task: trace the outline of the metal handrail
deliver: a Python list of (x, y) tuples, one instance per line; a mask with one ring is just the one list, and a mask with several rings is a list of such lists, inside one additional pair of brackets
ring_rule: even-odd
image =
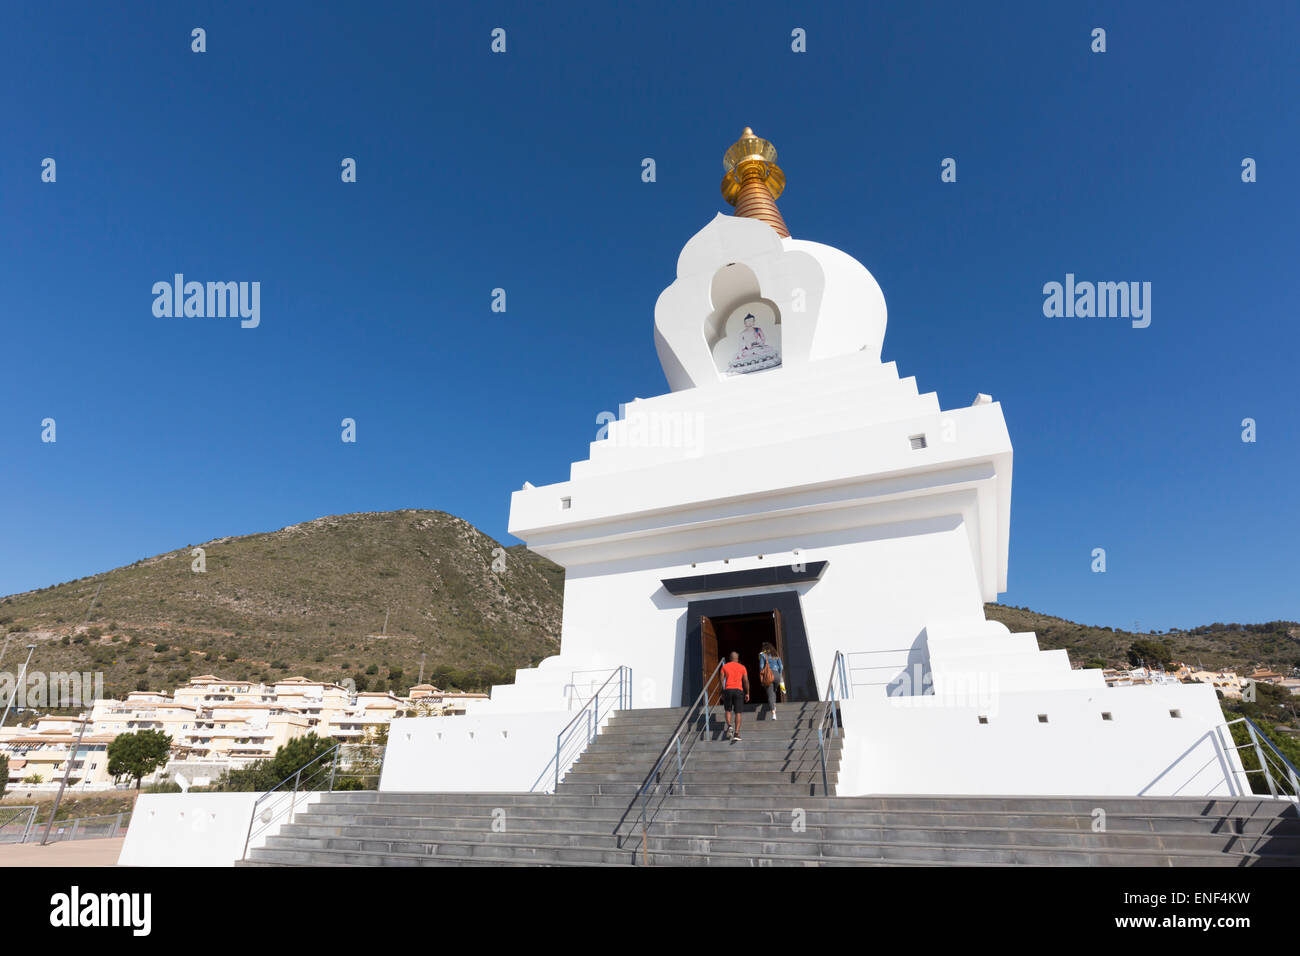
[[(1252, 747), (1259, 765), (1259, 770), (1248, 770), (1242, 764), (1241, 773), (1247, 777), (1253, 773), (1262, 773), (1271, 798), (1300, 800), (1300, 772), (1280, 750), (1275, 746), (1262, 729), (1245, 715), (1225, 722), (1215, 727), (1216, 733), (1221, 728), (1229, 728), (1229, 738), (1233, 740), (1233, 746), (1226, 748), (1239, 752), (1248, 747)], [(1249, 739), (1247, 743), (1237, 745), (1230, 728), (1237, 723), (1243, 723)], [(1286, 783), (1290, 783), (1290, 793), (1286, 792)]]
[[(607, 668), (589, 668), (570, 671), (570, 679), (563, 689), (567, 697), (569, 710), (573, 708), (575, 700), (575, 695), (579, 693), (581, 684), (585, 683), (588, 688), (593, 684), (591, 680), (583, 682), (578, 681), (578, 675), (595, 674), (608, 674), (615, 677), (618, 667), (612, 672)], [(608, 676), (601, 686), (609, 681)], [(585, 701), (590, 701), (590, 695)], [(583, 700), (579, 696), (578, 700)]]
[(1266, 733), (1247, 717), (1243, 715), (1242, 719), (1255, 734), (1258, 740), (1262, 741), (1286, 770), (1288, 778), (1296, 795), (1300, 795), (1300, 770), (1275, 746)]
[[(631, 668), (626, 665), (619, 665), (596, 690), (583, 707), (557, 735), (554, 763), (554, 787), (558, 790), (560, 779), (562, 759), (562, 749), (566, 742), (566, 738), (580, 719), (585, 719), (587, 733), (585, 739), (584, 750), (598, 733), (601, 720), (600, 707), (601, 692), (613, 681), (618, 679), (618, 688), (615, 709), (627, 709), (631, 707)], [(607, 694), (606, 701), (611, 700)]]
[[(839, 708), (835, 705), (838, 700), (847, 698), (849, 692), (844, 653), (837, 651), (832, 662), (831, 671), (817, 724), (818, 741), (823, 783), (823, 796), (829, 795), (829, 780), (826, 750), (826, 722), (828, 715), (831, 719), (831, 736), (838, 737), (840, 732)], [(839, 684), (839, 694), (836, 687), (837, 679)]]
[(877, 657), (885, 655), (902, 654), (908, 655), (909, 661), (902, 664), (905, 669), (909, 669), (911, 665), (910, 658), (916, 649), (913, 645), (904, 647), (880, 648), (842, 653), (844, 674), (843, 679), (844, 697), (850, 697), (856, 687), (890, 686), (893, 679), (882, 682), (872, 683), (866, 680), (859, 680), (858, 676), (860, 672), (876, 671), (897, 672), (900, 667), (900, 663), (872, 664), (854, 663), (865, 658)]
[[(291, 798), (288, 821), (292, 823), (294, 813), (296, 809), (296, 796), (300, 786), (303, 771), (327, 757), (331, 757), (331, 788), (341, 744), (337, 744), (317, 756), (255, 800), (250, 817), (242, 858), (246, 861), (249, 845), (253, 836), (253, 827), (258, 815), (259, 806), (273, 797), (282, 798), (286, 792), (290, 792)], [(265, 820), (258, 833), (264, 832), (274, 821), (275, 815), (272, 810), (270, 819)], [(293, 788), (291, 792), (283, 789), (292, 780)], [(314, 777), (323, 767), (318, 767), (310, 776)]]
[(682, 788), (682, 778), (683, 768), (695, 741), (694, 739), (683, 754), (681, 743), (683, 732), (689, 723), (693, 721), (695, 712), (703, 706), (704, 724), (699, 739), (705, 739), (711, 730), (709, 691), (715, 679), (719, 679), (724, 661), (720, 660), (714, 670), (706, 680), (700, 694), (684, 714), (633, 798), (633, 807), (640, 801), (640, 814), (643, 860), (647, 860), (648, 803), (652, 795), (651, 786), (653, 780), (653, 793), (657, 793), (661, 782), (658, 775), (665, 759), (671, 751), (676, 755), (676, 772), (674, 784), (679, 793)]
[[(298, 792), (304, 789), (304, 778), (308, 784), (318, 779), (328, 770), (329, 782), (324, 791), (332, 792), (336, 781), (340, 760), (345, 747), (368, 746), (354, 742), (339, 742), (300, 767), (297, 771), (257, 798), (253, 805), (246, 837), (242, 859), (246, 860), (250, 843), (253, 837), (262, 833), (276, 822), (278, 810), (271, 806), (262, 812), (271, 814), (254, 833), (254, 824), (263, 805), (273, 800), (279, 805), (288, 797), (288, 823), (292, 823), (296, 809)], [(313, 766), (317, 767), (304, 777), (304, 772)], [(292, 788), (287, 787), (292, 782)]]

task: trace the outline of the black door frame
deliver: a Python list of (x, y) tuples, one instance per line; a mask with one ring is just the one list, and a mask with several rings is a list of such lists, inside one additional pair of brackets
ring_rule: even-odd
[(701, 693), (703, 681), (700, 619), (707, 616), (712, 619), (780, 610), (782, 617), (787, 691), (789, 700), (818, 700), (818, 696), (799, 593), (789, 590), (764, 592), (734, 597), (692, 601), (688, 603), (682, 673), (680, 706), (690, 706)]

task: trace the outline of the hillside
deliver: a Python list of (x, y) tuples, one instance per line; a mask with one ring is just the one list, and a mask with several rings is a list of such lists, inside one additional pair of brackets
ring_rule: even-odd
[(504, 572), (493, 572), (493, 550), (501, 546), (463, 520), (443, 512), (410, 510), (325, 517), (268, 533), (218, 539), (197, 545), (205, 550), (206, 573), (191, 571), (192, 545), (126, 567), (0, 600), (0, 626), (13, 639), (1, 669), (17, 670), (25, 642), (38, 644), (31, 666), (45, 671), (102, 669), (110, 696), (136, 689), (170, 688), (200, 673), (265, 680), (296, 674), (335, 681), (351, 676), (361, 689), (405, 689), (416, 681), (425, 654), (425, 678), (445, 687), (481, 689), (559, 650), (562, 576), (555, 567), (518, 546), (506, 551)]
[[(505, 571), (492, 571), (493, 551), (501, 546), (461, 519), (442, 512), (409, 510), (325, 517), (272, 532), (204, 542), (206, 573), (192, 572), (192, 545), (97, 575), (0, 599), (0, 631), (8, 632), (9, 646), (0, 671), (17, 671), (27, 642), (38, 644), (31, 667), (44, 671), (103, 670), (108, 695), (139, 689), (170, 689), (200, 673), (266, 681), (297, 674), (317, 679), (355, 679), (359, 689), (405, 691), (419, 676), (422, 655), (425, 679), (448, 689), (481, 690), (558, 651), (563, 589), (563, 570), (518, 545), (505, 551)], [(1122, 664), (1135, 640), (1165, 642), (1173, 657), (1212, 668), (1263, 665), (1286, 671), (1300, 664), (1300, 623), (1280, 622), (1253, 625), (1213, 624), (1186, 632), (1152, 635), (1089, 626), (1015, 607), (989, 604), (985, 612), (1014, 631), (1036, 631), (1042, 648), (1065, 648), (1076, 663)]]
[(1035, 631), (1042, 649), (1066, 649), (1073, 663), (1082, 664), (1103, 660), (1110, 665), (1127, 664), (1127, 650), (1136, 641), (1163, 643), (1169, 649), (1171, 658), (1210, 669), (1230, 668), (1240, 671), (1259, 665), (1285, 672), (1300, 666), (1300, 622), (1279, 621), (1248, 625), (1216, 623), (1184, 631), (1142, 633), (1080, 624), (1018, 607), (987, 603), (986, 617), (1003, 622), (1012, 632)]

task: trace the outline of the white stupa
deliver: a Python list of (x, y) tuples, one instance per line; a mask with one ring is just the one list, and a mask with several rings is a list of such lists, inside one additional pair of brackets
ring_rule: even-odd
[(392, 729), (381, 789), (395, 791), (543, 790), (554, 767), (557, 737), (616, 668), (625, 677), (621, 703), (635, 708), (685, 706), (694, 700), (720, 655), (735, 648), (752, 664), (762, 640), (782, 649), (791, 699), (820, 699), (838, 676), (845, 743), (837, 793), (1181, 795), (1228, 793), (1236, 762), (1213, 744), (1213, 729), (1223, 721), (1213, 688), (1202, 684), (1107, 688), (1099, 670), (1072, 669), (1065, 650), (1041, 651), (1033, 633), (1016, 634), (984, 617), (984, 606), (1007, 588), (1013, 450), (1000, 406), (986, 394), (950, 410), (880, 357), (888, 310), (872, 273), (846, 252), (789, 235), (775, 203), (785, 183), (773, 147), (747, 129), (726, 156), (723, 191), (737, 215), (718, 215), (685, 243), (673, 281), (654, 306), (654, 339), (670, 392), (630, 402), (564, 482), (514, 492), (509, 531), (566, 570), (561, 652), (499, 687), (467, 716), (397, 721)]

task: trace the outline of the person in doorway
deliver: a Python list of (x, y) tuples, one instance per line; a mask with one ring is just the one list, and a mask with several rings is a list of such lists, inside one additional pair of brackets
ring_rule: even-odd
[[(750, 700), (750, 688), (747, 668), (739, 662), (739, 654), (734, 651), (730, 653), (728, 662), (722, 666), (723, 697), (727, 736), (732, 742), (741, 741), (740, 733), (742, 705)], [(734, 714), (734, 730), (732, 723)]]
[(779, 691), (784, 700), (785, 689), (783, 663), (775, 647), (771, 643), (763, 642), (759, 657), (760, 681), (766, 692), (770, 720), (777, 720), (776, 705)]

